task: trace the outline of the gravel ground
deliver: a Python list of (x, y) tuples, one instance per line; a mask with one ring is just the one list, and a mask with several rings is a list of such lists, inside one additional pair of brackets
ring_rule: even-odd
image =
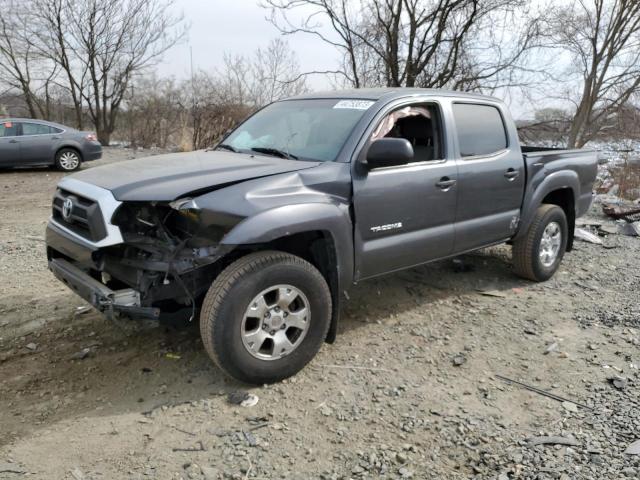
[[(461, 257), (461, 263), (439, 262), (361, 284), (354, 289), (344, 307), (340, 335), (334, 345), (325, 345), (316, 359), (298, 375), (280, 384), (254, 388), (227, 379), (210, 363), (199, 341), (197, 325), (159, 325), (149, 322), (109, 322), (93, 311), (75, 311), (83, 302), (58, 283), (46, 269), (42, 239), (51, 197), (60, 174), (49, 170), (0, 171), (0, 391), (0, 478), (131, 479), (273, 479), (413, 478), (418, 479), (617, 479), (640, 478), (640, 456), (623, 453), (640, 435), (639, 374), (640, 356), (640, 239), (613, 234), (603, 239), (606, 246), (577, 242), (554, 279), (539, 285), (516, 278), (511, 271), (509, 247), (497, 247)], [(229, 402), (229, 393), (246, 392), (258, 396), (258, 404), (246, 408)], [(516, 380), (578, 403), (558, 401), (498, 377)], [(102, 163), (132, 158), (126, 150), (108, 150)], [(593, 207), (592, 223), (607, 222)]]

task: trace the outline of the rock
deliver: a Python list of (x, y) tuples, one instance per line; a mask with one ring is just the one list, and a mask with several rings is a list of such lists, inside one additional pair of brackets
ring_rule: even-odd
[(558, 344), (557, 342), (553, 342), (545, 349), (544, 354), (546, 355), (557, 350), (558, 348)]
[(37, 350), (38, 346), (36, 343), (31, 342), (26, 345), (25, 348), (31, 351), (33, 351)]
[(467, 360), (464, 354), (457, 354), (452, 358), (452, 362), (454, 366), (460, 366), (464, 364)]
[(578, 441), (574, 439), (569, 437), (553, 436), (540, 436), (527, 439), (527, 443), (530, 448), (537, 445), (557, 445), (576, 446), (580, 445)]
[(398, 470), (398, 474), (403, 478), (409, 478), (412, 476), (412, 472), (406, 468), (404, 467), (403, 467)]
[(573, 413), (577, 413), (578, 412), (578, 408), (576, 404), (572, 402), (564, 401), (563, 403), (562, 401), (562, 406), (565, 410)]
[(629, 445), (625, 451), (624, 453), (628, 455), (640, 455), (640, 440), (636, 440), (636, 441)]
[(256, 438), (252, 433), (247, 431), (243, 431), (243, 435), (249, 445), (249, 446), (253, 447), (257, 446), (258, 443)]
[(403, 464), (407, 463), (408, 459), (407, 455), (401, 452), (398, 452), (396, 455), (396, 461), (399, 463)]
[(71, 358), (75, 360), (82, 360), (90, 356), (92, 352), (91, 348), (87, 347), (74, 354), (73, 354)]
[(228, 402), (234, 405), (239, 405), (245, 407), (251, 407), (257, 404), (259, 400), (258, 396), (247, 392), (237, 391), (229, 394), (227, 398)]
[(607, 380), (616, 388), (620, 390), (624, 390), (626, 388), (627, 384), (627, 379), (618, 375), (613, 376), (615, 377), (609, 377)]

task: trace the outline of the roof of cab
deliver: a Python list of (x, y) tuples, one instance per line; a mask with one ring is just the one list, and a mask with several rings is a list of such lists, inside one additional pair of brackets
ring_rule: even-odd
[(357, 99), (377, 101), (382, 99), (391, 100), (410, 96), (423, 95), (464, 97), (478, 99), (496, 101), (501, 101), (494, 97), (474, 93), (441, 89), (416, 88), (398, 87), (385, 87), (381, 88), (352, 89), (318, 92), (313, 92), (287, 98), (286, 100), (325, 99)]

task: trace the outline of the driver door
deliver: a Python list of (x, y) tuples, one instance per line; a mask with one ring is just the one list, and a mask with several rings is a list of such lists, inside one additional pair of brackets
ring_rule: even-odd
[[(368, 170), (360, 161), (354, 168), (353, 179), (355, 214), (356, 280), (362, 279), (428, 262), (452, 254), (455, 232), (454, 227), (457, 199), (457, 167), (454, 159), (447, 159), (442, 148), (441, 111), (435, 104), (420, 104), (409, 106), (428, 111), (431, 119), (419, 114), (398, 118), (391, 123), (386, 117), (381, 121), (394, 125), (384, 136), (404, 137), (411, 142), (414, 148), (414, 161), (409, 164)], [(380, 130), (379, 125), (373, 132)]]
[(17, 124), (14, 122), (0, 122), (0, 167), (5, 166), (15, 166), (20, 165), (20, 146), (17, 129)]

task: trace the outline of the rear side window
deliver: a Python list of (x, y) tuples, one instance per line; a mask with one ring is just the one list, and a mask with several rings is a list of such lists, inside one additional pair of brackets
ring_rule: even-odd
[(0, 123), (0, 137), (10, 137), (17, 136), (17, 124), (13, 122), (2, 122), (4, 123)]
[(461, 156), (464, 157), (488, 155), (501, 151), (507, 147), (507, 138), (503, 120), (499, 110), (495, 107), (486, 105), (455, 103), (453, 109)]
[(22, 123), (22, 136), (37, 135), (44, 135), (52, 133), (51, 127), (42, 124), (30, 123)]

